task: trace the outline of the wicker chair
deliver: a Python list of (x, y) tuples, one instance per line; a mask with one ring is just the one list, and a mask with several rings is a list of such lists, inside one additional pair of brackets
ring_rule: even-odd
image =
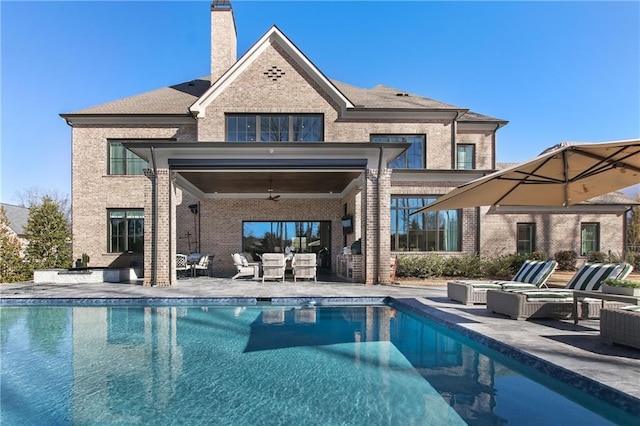
[(447, 283), (447, 294), (449, 299), (461, 302), (466, 305), (479, 304), (487, 304), (487, 290), (492, 290), (509, 289), (507, 290), (528, 288), (533, 289), (546, 287), (546, 282), (554, 271), (557, 265), (557, 261), (538, 261), (526, 260), (518, 271), (510, 281), (502, 281), (496, 280), (492, 281), (462, 280), (451, 281)]
[[(573, 316), (573, 290), (600, 291), (601, 282), (609, 278), (616, 278), (623, 279), (627, 277), (633, 268), (629, 263), (609, 264), (585, 263), (574, 275), (564, 288), (507, 291), (503, 290), (487, 290), (487, 311), (506, 315), (513, 319), (522, 320), (530, 318), (548, 318), (567, 319)], [(582, 298), (579, 301), (579, 315), (583, 318), (600, 318), (601, 301), (596, 299)], [(609, 306), (620, 306), (620, 302), (608, 302)]]

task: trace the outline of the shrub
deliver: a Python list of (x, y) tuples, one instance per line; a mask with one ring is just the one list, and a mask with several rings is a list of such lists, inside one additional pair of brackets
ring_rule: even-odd
[(428, 278), (443, 275), (444, 265), (445, 261), (443, 257), (433, 253), (429, 253), (429, 254), (417, 256), (408, 256), (406, 255), (398, 257), (397, 276), (402, 277)]
[(462, 256), (454, 256), (445, 258), (443, 268), (443, 275), (451, 277), (464, 277), (475, 278), (485, 276), (485, 263), (479, 256), (469, 255), (464, 255)]
[(578, 257), (576, 252), (572, 250), (565, 251), (560, 251), (554, 254), (554, 259), (558, 264), (558, 270), (565, 271), (574, 271), (576, 262)]
[(634, 252), (628, 251), (622, 255), (617, 254), (609, 251), (609, 263), (620, 263), (625, 262), (633, 266), (634, 270), (640, 271), (640, 252)]
[(631, 280), (623, 279), (609, 278), (605, 280), (604, 279), (603, 283), (611, 286), (620, 287), (636, 288), (640, 288), (640, 282)]
[(607, 254), (604, 253), (599, 251), (593, 251), (588, 254), (587, 259), (588, 263), (604, 263), (608, 262), (608, 258)]
[(548, 260), (548, 257), (546, 253), (544, 252), (543, 252), (538, 251), (530, 253), (527, 257), (527, 259), (532, 260), (540, 261), (544, 261)]
[(487, 275), (491, 277), (508, 279), (512, 278), (522, 265), (526, 259), (522, 255), (514, 254), (510, 254), (493, 259), (489, 259), (487, 262), (486, 271)]

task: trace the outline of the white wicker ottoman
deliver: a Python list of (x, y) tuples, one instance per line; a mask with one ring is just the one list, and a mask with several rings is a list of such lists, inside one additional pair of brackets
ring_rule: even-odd
[(607, 344), (618, 344), (632, 347), (640, 349), (640, 306), (630, 306), (622, 308), (610, 309), (606, 308), (601, 311), (600, 328), (600, 333), (602, 341)]

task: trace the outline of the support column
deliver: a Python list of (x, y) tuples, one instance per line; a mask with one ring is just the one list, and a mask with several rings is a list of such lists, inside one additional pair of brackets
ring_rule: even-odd
[(172, 208), (170, 175), (168, 168), (158, 168), (155, 175), (152, 169), (145, 169), (145, 175), (150, 179), (150, 185), (145, 186), (145, 215), (144, 272), (145, 276), (143, 282), (144, 286), (167, 286), (171, 285), (172, 264), (171, 247), (171, 213)]
[(370, 169), (366, 171), (364, 206), (366, 225), (363, 243), (365, 258), (365, 284), (389, 284), (390, 282), (390, 209), (391, 175), (391, 169)]

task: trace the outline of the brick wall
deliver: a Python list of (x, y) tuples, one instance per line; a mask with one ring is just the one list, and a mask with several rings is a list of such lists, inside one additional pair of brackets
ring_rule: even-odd
[(75, 260), (85, 253), (90, 256), (90, 266), (130, 266), (131, 262), (141, 266), (143, 262), (142, 256), (137, 255), (107, 252), (107, 230), (108, 224), (107, 209), (112, 208), (124, 209), (145, 208), (145, 187), (151, 183), (144, 175), (130, 176), (108, 175), (108, 139), (130, 138), (134, 139), (157, 138), (176, 138), (180, 140), (194, 140), (196, 130), (195, 122), (193, 126), (141, 126), (137, 127), (123, 126), (106, 127), (100, 126), (75, 125), (72, 132), (72, 215), (73, 255)]
[(606, 253), (610, 250), (614, 253), (621, 254), (624, 240), (623, 216), (618, 213), (609, 213), (584, 211), (577, 213), (558, 211), (551, 213), (534, 212), (530, 213), (514, 214), (487, 213), (487, 209), (483, 207), (481, 215), (481, 252), (488, 255), (494, 255), (515, 253), (517, 249), (517, 223), (536, 222), (536, 251), (543, 251), (552, 257), (557, 251), (572, 250), (580, 255), (581, 238), (579, 225), (583, 222), (595, 222), (600, 223), (600, 250)]

